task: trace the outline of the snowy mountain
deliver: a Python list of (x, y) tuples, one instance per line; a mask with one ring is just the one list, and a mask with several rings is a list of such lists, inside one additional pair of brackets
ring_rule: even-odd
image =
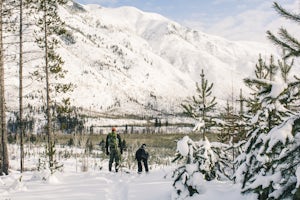
[[(72, 104), (90, 112), (143, 115), (154, 114), (148, 110), (155, 110), (165, 113), (181, 112), (180, 104), (186, 98), (195, 94), (195, 82), (200, 82), (200, 73), (203, 68), (207, 79), (214, 84), (214, 95), (220, 100), (226, 100), (233, 91), (235, 96), (239, 95), (239, 89), (244, 87), (243, 79), (253, 73), (253, 69), (260, 53), (267, 58), (274, 52), (272, 45), (249, 42), (234, 42), (187, 28), (160, 15), (153, 13), (147, 13), (132, 7), (106, 8), (96, 5), (82, 5), (71, 1), (65, 6), (60, 8), (60, 14), (66, 25), (70, 36), (61, 38), (62, 42), (59, 51), (65, 62), (65, 68), (69, 71), (65, 79), (77, 85), (75, 89), (71, 94)], [(10, 79), (7, 92), (8, 99), (7, 103), (10, 110), (17, 110), (18, 78), (16, 67), (8, 68)], [(30, 94), (38, 88), (29, 78), (24, 89), (26, 94)], [(43, 62), (40, 58), (26, 62), (28, 75), (37, 64)], [(33, 44), (24, 47), (30, 50), (38, 48)], [(27, 101), (37, 101), (28, 98)]]

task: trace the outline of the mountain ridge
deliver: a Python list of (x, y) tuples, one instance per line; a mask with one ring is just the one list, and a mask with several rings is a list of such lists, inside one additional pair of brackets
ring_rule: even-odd
[[(214, 95), (220, 100), (226, 100), (231, 93), (243, 88), (243, 79), (252, 74), (256, 62), (260, 53), (276, 53), (269, 45), (251, 42), (233, 42), (217, 36), (213, 36), (185, 27), (158, 14), (144, 12), (133, 7), (105, 8), (98, 5), (83, 5), (70, 1), (65, 7), (60, 7), (59, 13), (66, 25), (68, 36), (62, 37), (59, 52), (65, 62), (65, 67), (68, 71), (66, 80), (76, 84), (76, 89), (70, 94), (73, 106), (101, 113), (132, 114), (154, 116), (163, 113), (178, 113), (182, 112), (180, 105), (186, 98), (195, 94), (195, 83), (200, 81), (200, 75), (202, 68), (209, 83), (214, 83)], [(29, 62), (28, 72), (32, 70), (42, 59)], [(17, 103), (11, 97), (8, 103), (11, 109), (16, 109)], [(10, 75), (17, 77), (16, 71), (10, 70)], [(26, 103), (37, 101), (27, 98)], [(28, 49), (38, 49), (34, 44)], [(17, 88), (17, 81), (14, 81), (13, 88)], [(29, 92), (38, 88), (27, 88)]]

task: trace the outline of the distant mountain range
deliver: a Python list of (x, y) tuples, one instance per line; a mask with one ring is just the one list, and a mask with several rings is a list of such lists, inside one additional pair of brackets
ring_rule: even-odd
[[(65, 6), (60, 8), (59, 14), (65, 22), (69, 33), (68, 37), (61, 38), (61, 46), (59, 51), (65, 62), (65, 68), (69, 71), (65, 79), (75, 84), (76, 88), (71, 94), (72, 104), (87, 112), (93, 112), (117, 115), (127, 114), (134, 115), (142, 115), (169, 114), (181, 112), (180, 103), (188, 97), (195, 94), (195, 83), (200, 81), (200, 75), (202, 68), (209, 83), (214, 83), (214, 95), (219, 100), (227, 100), (232, 93), (238, 97), (240, 88), (244, 88), (243, 78), (252, 75), (260, 53), (268, 59), (270, 54), (275, 52), (273, 45), (243, 41), (235, 42), (219, 37), (210, 35), (185, 27), (158, 14), (144, 12), (133, 7), (107, 8), (96, 5), (81, 5), (71, 1)], [(7, 104), (10, 110), (17, 110), (18, 80), (18, 69), (12, 64), (8, 67), (7, 88)], [(27, 76), (43, 60), (36, 54), (29, 54), (27, 59), (26, 68)], [(41, 87), (28, 77), (25, 85), (24, 92), (28, 97)], [(43, 101), (32, 94), (31, 98), (27, 98), (26, 103)], [(24, 45), (28, 51), (38, 50), (35, 44)]]

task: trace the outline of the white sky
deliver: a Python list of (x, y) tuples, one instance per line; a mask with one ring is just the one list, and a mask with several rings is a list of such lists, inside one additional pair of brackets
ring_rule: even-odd
[[(275, 33), (277, 32), (278, 28), (282, 26), (287, 28), (290, 32), (295, 33), (300, 32), (299, 25), (295, 25), (295, 23), (288, 21), (279, 16), (272, 7), (274, 0), (187, 0), (106, 0), (78, 0), (76, 1), (82, 4), (99, 4), (105, 7), (133, 6), (145, 11), (158, 13), (168, 18), (188, 27), (199, 30), (206, 33), (220, 36), (232, 40), (247, 40), (264, 42), (268, 42), (266, 38), (266, 31), (270, 30)], [(277, 2), (285, 8), (295, 13), (300, 13), (300, 0), (277, 0)]]

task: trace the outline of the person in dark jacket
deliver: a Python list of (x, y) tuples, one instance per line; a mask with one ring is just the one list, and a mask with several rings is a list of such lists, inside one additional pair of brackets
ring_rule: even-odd
[(114, 126), (112, 129), (112, 132), (107, 135), (106, 142), (106, 146), (105, 144), (106, 150), (106, 154), (109, 155), (109, 171), (111, 171), (113, 162), (115, 162), (115, 171), (118, 172), (120, 160), (121, 160), (121, 155), (123, 150), (122, 148), (122, 144), (120, 135), (116, 133), (116, 129)]
[(138, 166), (138, 173), (141, 173), (143, 168), (142, 165), (142, 161), (146, 172), (147, 172), (149, 171), (148, 166), (148, 159), (149, 155), (147, 151), (145, 150), (146, 148), (146, 144), (142, 144), (140, 148), (136, 151), (135, 158), (137, 160)]

